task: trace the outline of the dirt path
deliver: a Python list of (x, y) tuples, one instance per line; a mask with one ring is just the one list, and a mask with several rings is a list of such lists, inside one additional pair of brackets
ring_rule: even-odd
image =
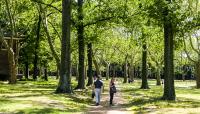
[(133, 114), (133, 112), (131, 111), (129, 111), (126, 109), (127, 108), (122, 105), (127, 103), (128, 102), (124, 99), (123, 99), (122, 95), (119, 89), (118, 92), (114, 95), (114, 99), (113, 102), (114, 106), (110, 106), (109, 103), (109, 96), (108, 92), (102, 93), (101, 100), (101, 102), (99, 106), (95, 106), (95, 104), (94, 104), (91, 106), (90, 106), (88, 111), (83, 113), (84, 114)]

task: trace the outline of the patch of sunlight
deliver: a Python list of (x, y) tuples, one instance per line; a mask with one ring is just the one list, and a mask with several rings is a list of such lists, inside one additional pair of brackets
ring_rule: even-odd
[(200, 94), (195, 94), (187, 93), (189, 94), (185, 93), (183, 94), (179, 94), (177, 95), (180, 99), (183, 98), (191, 99), (196, 100), (200, 100), (200, 96), (199, 98)]
[(13, 94), (7, 93), (2, 93), (4, 94), (0, 94), (0, 97), (21, 97), (25, 96), (23, 97), (32, 96), (38, 95), (38, 96), (42, 94), (38, 93), (33, 93), (35, 94), (31, 93), (17, 93)]
[(150, 112), (149, 114), (199, 114), (200, 110), (200, 108), (161, 108), (163, 109), (159, 109), (155, 111)]
[(14, 103), (8, 103), (1, 105), (0, 109), (0, 113), (1, 111), (4, 112), (12, 112), (18, 110), (24, 109), (34, 106), (31, 104), (24, 103), (22, 104), (18, 102)]

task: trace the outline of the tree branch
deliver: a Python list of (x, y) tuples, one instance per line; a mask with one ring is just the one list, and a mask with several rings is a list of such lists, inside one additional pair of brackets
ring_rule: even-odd
[(45, 5), (54, 9), (61, 13), (62, 13), (62, 10), (58, 9), (58, 8), (52, 5), (52, 2), (51, 4), (47, 4), (41, 1), (37, 0), (32, 0), (30, 1), (34, 2)]
[(84, 27), (92, 25), (97, 23), (100, 22), (106, 21), (111, 19), (115, 17), (107, 17), (105, 18), (100, 19), (93, 21), (89, 22), (82, 26), (84, 26)]
[(189, 38), (190, 44), (193, 50), (197, 53), (199, 53), (197, 49), (195, 49), (192, 41), (191, 35), (189, 35)]
[(186, 54), (188, 59), (193, 62), (196, 63), (196, 61), (191, 58), (186, 48), (186, 43), (184, 38), (183, 36), (184, 46), (184, 50)]

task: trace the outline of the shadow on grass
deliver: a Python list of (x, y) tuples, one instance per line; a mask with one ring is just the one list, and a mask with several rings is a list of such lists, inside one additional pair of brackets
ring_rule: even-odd
[(158, 108), (156, 107), (163, 108), (195, 108), (200, 107), (200, 102), (198, 101), (193, 100), (189, 99), (185, 99), (183, 98), (179, 100), (179, 99), (175, 101), (173, 101), (161, 100), (161, 97), (149, 97), (145, 98), (139, 98), (131, 99), (133, 100), (126, 104), (121, 105), (124, 107), (129, 108), (133, 106), (135, 107), (134, 110), (141, 112), (143, 109), (143, 111), (149, 108), (149, 110), (152, 106)]
[(44, 108), (40, 109), (36, 108), (29, 108), (31, 109), (26, 109), (18, 111), (16, 114), (50, 114), (57, 113), (55, 114), (67, 112), (70, 113), (76, 112), (76, 110), (72, 109), (67, 109), (69, 108), (64, 109), (50, 108)]
[(92, 103), (92, 99), (88, 98), (78, 98), (75, 94), (73, 95), (69, 95), (68, 98), (71, 98), (74, 102), (87, 104), (91, 104)]

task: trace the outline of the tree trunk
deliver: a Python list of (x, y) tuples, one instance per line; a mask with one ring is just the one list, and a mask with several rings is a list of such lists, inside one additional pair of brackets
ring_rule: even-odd
[(61, 56), (60, 73), (60, 77), (58, 86), (56, 90), (56, 93), (70, 93), (72, 92), (71, 87), (71, 69), (71, 61), (70, 44), (70, 37), (71, 19), (71, 0), (62, 0), (62, 34), (61, 51)]
[(84, 77), (85, 75), (84, 79), (87, 80), (87, 68), (88, 70), (87, 66), (88, 67), (86, 62), (84, 69)]
[[(15, 26), (14, 22), (13, 17), (12, 17), (10, 9), (11, 9), (9, 6), (9, 1), (7, 0), (5, 0), (6, 6), (6, 8), (8, 15), (10, 23), (11, 31), (12, 31), (10, 45), (7, 47), (8, 53), (9, 69), (9, 75), (10, 75), (9, 79), (9, 83), (11, 84), (15, 84), (17, 82), (16, 71), (17, 71), (16, 66), (17, 68), (15, 61), (15, 54), (13, 50), (13, 36), (15, 35), (15, 31), (14, 24)], [(3, 36), (3, 33), (2, 34)]]
[(196, 86), (198, 90), (200, 87), (200, 61), (195, 64), (196, 69), (195, 67), (196, 79)]
[(9, 67), (9, 72), (10, 70), (9, 74), (10, 76), (9, 80), (9, 84), (15, 84), (17, 81), (16, 72), (16, 70), (17, 72), (15, 63), (14, 52), (10, 49), (9, 48), (8, 53)]
[(59, 72), (60, 67), (59, 69), (60, 65), (59, 63), (59, 65), (57, 64), (56, 77), (56, 79), (59, 79), (59, 74), (60, 70)]
[(160, 72), (160, 68), (157, 68), (156, 75), (156, 85), (161, 85), (161, 79)]
[(27, 61), (25, 64), (25, 79), (28, 80), (29, 74), (29, 63)]
[(76, 80), (78, 81), (79, 76), (78, 65), (77, 63), (76, 65)]
[(109, 70), (110, 66), (110, 63), (106, 63), (106, 80), (110, 79), (109, 78), (109, 74), (110, 68)]
[(83, 31), (84, 33), (83, 20), (83, 7), (82, 9), (83, 4), (83, 0), (78, 0), (78, 23), (79, 21), (77, 30), (78, 34), (77, 32), (78, 36), (78, 40), (79, 52), (79, 75), (78, 84), (76, 88), (77, 89), (84, 89), (85, 87), (85, 83), (84, 68), (85, 68), (84, 64), (84, 60), (85, 56), (84, 57), (85, 51), (84, 40)]
[(57, 66), (60, 66), (60, 60), (58, 55), (54, 47), (54, 43), (53, 43), (48, 29), (48, 25), (47, 21), (48, 23), (47, 18), (45, 14), (43, 21), (42, 22), (42, 23), (44, 27), (45, 33), (46, 31), (47, 39), (48, 43), (53, 57), (55, 58)]
[(87, 49), (88, 53), (88, 81), (87, 86), (89, 86), (93, 84), (93, 80), (92, 76), (93, 78), (92, 64), (92, 43), (89, 43), (88, 46), (88, 51)]
[(40, 30), (41, 26), (40, 28), (41, 22), (42, 18), (41, 20), (41, 16), (39, 13), (39, 16), (37, 28), (37, 34), (36, 32), (37, 35), (35, 43), (34, 58), (34, 64), (33, 62), (34, 66), (33, 79), (36, 80), (38, 75), (38, 56), (39, 50), (40, 36)]
[(149, 89), (149, 88), (147, 80), (147, 50), (146, 43), (144, 43), (142, 47), (143, 47), (142, 56), (142, 84), (140, 89)]
[(127, 69), (128, 71), (127, 62), (127, 54), (125, 58), (124, 71), (124, 79), (123, 83), (127, 83), (128, 75), (127, 77), (128, 74)]
[(47, 67), (45, 67), (44, 72), (44, 77), (45, 81), (48, 81), (48, 76)]
[[(172, 19), (171, 21), (170, 16), (168, 16), (168, 12), (169, 12), (167, 8), (166, 7), (164, 14), (165, 18), (164, 16), (164, 93), (162, 99), (167, 100), (175, 100), (176, 95), (175, 97), (174, 79), (174, 72), (173, 55), (173, 48), (174, 44), (173, 39), (174, 35), (173, 37)], [(172, 1), (170, 0), (166, 0), (170, 2)]]
[(134, 68), (132, 64), (131, 64), (129, 68), (129, 77), (133, 82), (134, 78)]

